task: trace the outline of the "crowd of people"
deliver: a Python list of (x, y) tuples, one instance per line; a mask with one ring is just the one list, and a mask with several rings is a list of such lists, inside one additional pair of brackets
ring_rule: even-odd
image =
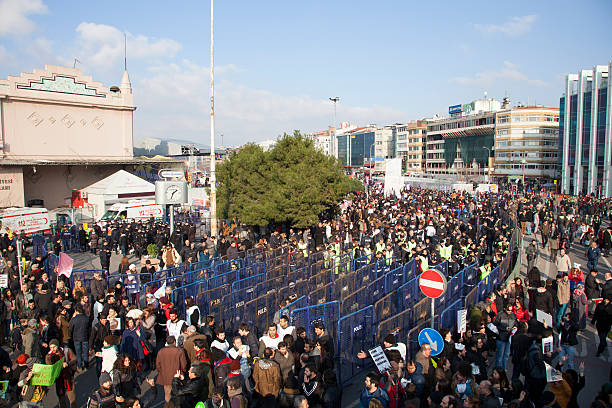
[[(322, 322), (315, 323), (313, 331), (292, 326), (288, 316), (277, 313), (264, 332), (243, 323), (231, 333), (212, 315), (203, 314), (192, 297), (184, 298), (185, 305), (172, 304), (171, 287), (161, 294), (152, 286), (144, 308), (123, 281), (107, 285), (113, 274), (128, 274), (137, 270), (128, 257), (147, 259), (140, 267), (145, 272), (218, 258), (233, 259), (243, 256), (245, 251), (283, 248), (306, 256), (323, 251), (327, 257), (343, 254), (368, 261), (394, 257), (402, 264), (414, 259), (419, 271), (447, 260), (449, 278), (473, 263), (479, 264), (479, 279), (483, 279), (507, 258), (522, 262), (509, 246), (515, 224), (532, 243), (525, 248), (527, 264), (522, 276), (514, 277), (489, 294), (486, 300), (469, 310), (468, 327), (460, 336), (454, 327), (443, 328), (444, 348), (441, 354), (432, 357), (430, 344), (422, 344), (416, 356), (409, 353), (404, 340), (387, 335), (382, 345), (393, 370), (368, 373), (359, 401), (361, 407), (578, 407), (578, 395), (585, 382), (584, 365), (576, 361), (575, 345), (589, 318), (599, 334), (598, 355), (605, 351), (612, 318), (612, 277), (609, 273), (599, 280), (598, 261), (610, 251), (612, 202), (588, 197), (554, 197), (533, 193), (522, 197), (508, 192), (478, 195), (414, 189), (395, 197), (352, 195), (341, 204), (339, 211), (304, 230), (277, 227), (266, 233), (243, 226), (238, 221), (228, 222), (217, 237), (197, 234), (196, 224), (180, 223), (172, 234), (166, 224), (159, 221), (111, 223), (90, 228), (70, 227), (56, 235), (51, 250), (57, 254), (69, 248), (99, 256), (102, 267), (87, 284), (46, 269), (45, 254), (33, 258), (25, 251), (26, 264), (20, 281), (14, 242), (7, 234), (0, 241), (8, 283), (0, 303), (0, 337), (7, 349), (0, 347), (0, 380), (8, 381), (7, 398), (26, 407), (43, 406), (48, 387), (30, 384), (35, 363), (52, 364), (63, 359), (63, 369), (54, 384), (60, 407), (75, 407), (77, 393), (88, 395), (87, 407), (146, 407), (162, 396), (167, 407), (193, 407), (202, 400), (206, 407), (337, 407), (351, 405), (338, 382), (335, 342)], [(584, 249), (588, 261), (582, 277), (569, 256), (571, 249)], [(87, 371), (95, 371), (99, 386), (88, 390), (74, 379)], [(593, 403), (593, 407), (609, 407), (612, 383), (607, 383)], [(554, 265), (546, 270), (539, 269), (538, 257), (544, 257)], [(109, 270), (112, 256), (122, 257), (118, 270)], [(539, 313), (552, 316), (552, 325), (542, 324)], [(546, 380), (552, 369), (560, 371), (554, 382)], [(355, 359), (368, 359), (367, 353), (360, 353)]]

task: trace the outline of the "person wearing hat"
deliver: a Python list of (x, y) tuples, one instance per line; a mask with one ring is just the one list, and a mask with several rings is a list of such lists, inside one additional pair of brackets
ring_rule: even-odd
[(35, 363), (41, 362), (35, 358), (23, 354), (18, 357), (16, 362), (19, 373), (17, 385), (18, 389), (17, 395), (19, 395), (22, 402), (24, 402), (26, 407), (43, 407), (42, 400), (46, 392), (46, 387), (29, 385), (30, 380), (34, 374), (32, 369)]
[[(73, 351), (68, 346), (63, 351), (59, 346), (59, 341), (56, 339), (52, 339), (49, 344), (49, 351), (45, 358), (45, 364), (51, 365), (62, 359), (64, 359), (61, 372), (55, 383), (60, 408), (72, 408), (76, 406), (76, 396), (74, 388), (74, 375), (77, 369), (77, 360)], [(67, 398), (69, 404), (65, 403)]]
[(40, 335), (37, 328), (38, 322), (34, 319), (29, 319), (27, 328), (22, 332), (22, 340), (25, 354), (38, 359), (42, 358), (41, 351)]
[(123, 403), (124, 399), (121, 397), (116, 395), (113, 388), (113, 382), (111, 376), (107, 373), (103, 372), (99, 378), (99, 388), (91, 393), (88, 400), (87, 405), (88, 408), (98, 408), (115, 407), (117, 403)]

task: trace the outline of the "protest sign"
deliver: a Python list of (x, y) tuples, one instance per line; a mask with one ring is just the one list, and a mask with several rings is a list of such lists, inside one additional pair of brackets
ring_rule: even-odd
[(388, 359), (383, 350), (381, 346), (378, 346), (374, 348), (369, 350), (368, 351), (380, 373), (383, 373), (391, 370), (392, 368)]
[(31, 379), (31, 385), (35, 385), (48, 386), (53, 385), (55, 381), (59, 376), (63, 367), (64, 358), (62, 358), (52, 365), (40, 364), (34, 364), (32, 369), (33, 375)]

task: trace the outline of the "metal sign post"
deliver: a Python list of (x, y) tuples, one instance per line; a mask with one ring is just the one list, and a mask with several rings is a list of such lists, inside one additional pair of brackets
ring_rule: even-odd
[(447, 288), (447, 281), (445, 275), (434, 268), (423, 272), (419, 279), (419, 286), (424, 295), (431, 298), (431, 327), (434, 328), (435, 304), (435, 299), (443, 295)]
[(21, 257), (22, 251), (22, 243), (21, 239), (18, 238), (16, 241), (17, 245), (17, 255), (18, 261), (19, 281), (21, 290), (23, 293), (23, 287), (22, 266), (22, 261)]

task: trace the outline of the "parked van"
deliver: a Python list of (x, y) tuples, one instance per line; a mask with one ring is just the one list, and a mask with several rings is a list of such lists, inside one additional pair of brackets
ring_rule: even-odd
[(50, 224), (48, 212), (46, 208), (17, 207), (5, 208), (7, 209), (0, 210), (0, 230), (3, 234), (7, 228), (14, 233), (18, 233), (23, 231), (27, 236), (35, 233), (43, 233), (49, 231), (50, 227)]
[(155, 203), (153, 200), (140, 200), (138, 201), (132, 201), (125, 203), (115, 203), (105, 212), (100, 221), (103, 222), (110, 222), (118, 220), (144, 220), (152, 218), (160, 219), (163, 218), (164, 213), (163, 206)]

